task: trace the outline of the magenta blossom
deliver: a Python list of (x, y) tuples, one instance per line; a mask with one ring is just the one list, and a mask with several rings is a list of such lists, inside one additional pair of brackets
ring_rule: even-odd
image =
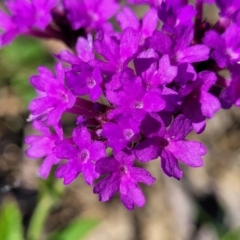
[[(137, 145), (135, 151), (135, 155), (140, 161), (145, 162), (161, 157), (161, 165), (163, 170), (165, 174), (178, 180), (182, 178), (182, 172), (178, 165), (178, 160), (191, 167), (200, 167), (203, 165), (203, 161), (201, 157), (206, 154), (206, 149), (202, 144), (195, 141), (190, 141), (185, 139), (186, 136), (192, 129), (190, 120), (185, 118), (183, 115), (179, 115), (173, 122), (168, 130), (165, 127), (163, 123), (160, 118), (156, 115), (148, 116), (143, 122), (141, 126), (143, 132), (148, 138)], [(148, 125), (154, 126), (156, 127), (149, 128)]]
[(70, 184), (82, 171), (86, 184), (92, 185), (94, 180), (100, 175), (95, 171), (95, 165), (98, 159), (106, 156), (105, 146), (102, 142), (96, 141), (92, 141), (91, 136), (87, 128), (82, 126), (78, 126), (73, 132), (72, 141), (64, 140), (58, 142), (56, 147), (54, 151), (55, 155), (60, 158), (67, 159), (68, 161), (67, 163), (62, 165), (57, 169), (56, 174), (56, 178), (64, 178), (64, 184)]
[(57, 125), (64, 111), (73, 107), (75, 102), (76, 98), (71, 92), (70, 90), (65, 87), (65, 72), (63, 67), (59, 62), (55, 67), (56, 77), (47, 69), (43, 67), (39, 67), (39, 76), (31, 76), (30, 82), (36, 89), (39, 93), (39, 97), (35, 98), (30, 102), (29, 109), (31, 113), (30, 120), (35, 118), (44, 117), (46, 120), (48, 125)]
[(141, 208), (145, 203), (145, 198), (141, 190), (138, 185), (139, 182), (149, 185), (153, 184), (155, 182), (155, 178), (153, 178), (149, 172), (142, 168), (136, 167), (133, 166), (134, 160), (134, 156), (129, 150), (125, 150), (114, 154), (114, 157), (103, 158), (98, 161), (96, 165), (96, 170), (99, 174), (103, 175), (107, 175), (104, 179), (100, 180), (94, 187), (94, 193), (99, 194), (99, 200), (104, 202), (110, 200), (115, 193), (120, 192), (120, 198), (125, 207), (130, 210), (134, 209), (134, 204)]
[(39, 170), (39, 174), (42, 178), (46, 179), (48, 176), (53, 165), (59, 163), (61, 159), (60, 159), (54, 154), (53, 150), (56, 146), (55, 142), (63, 139), (63, 132), (61, 127), (57, 126), (55, 126), (55, 134), (52, 134), (47, 126), (45, 126), (42, 122), (36, 121), (33, 123), (33, 127), (37, 130), (43, 134), (39, 136), (37, 135), (28, 136), (25, 140), (25, 143), (29, 144), (30, 146), (26, 151), (26, 155), (30, 158), (41, 158), (45, 157), (45, 158)]

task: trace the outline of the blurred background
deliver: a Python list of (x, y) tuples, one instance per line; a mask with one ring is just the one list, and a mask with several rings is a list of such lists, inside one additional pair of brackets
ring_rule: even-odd
[[(81, 176), (69, 186), (65, 186), (52, 175), (45, 181), (41, 180), (37, 175), (38, 167), (41, 161), (29, 159), (23, 154), (26, 147), (23, 140), (26, 135), (35, 134), (30, 125), (26, 120), (28, 116), (27, 106), (29, 102), (35, 95), (34, 91), (29, 84), (29, 76), (37, 73), (37, 66), (44, 65), (52, 69), (54, 64), (54, 60), (51, 54), (56, 53), (65, 47), (60, 42), (52, 41), (40, 41), (29, 38), (20, 37), (12, 45), (0, 50), (0, 240), (121, 240), (240, 240), (240, 110), (234, 108), (229, 111), (220, 110), (213, 119), (208, 122), (206, 131), (199, 136), (193, 134), (189, 137), (203, 142), (209, 150), (205, 158), (205, 166), (198, 169), (192, 169), (181, 166), (184, 170), (184, 176), (181, 181), (177, 181), (164, 175), (160, 169), (158, 161), (151, 162), (148, 166), (149, 171), (158, 179), (152, 187), (142, 187), (147, 199), (146, 205), (141, 209), (129, 211), (124, 208), (117, 196), (107, 203), (99, 203), (97, 195), (92, 194), (91, 188), (85, 185)], [(63, 120), (65, 131), (71, 132), (75, 119), (70, 116), (65, 116)], [(206, 17), (213, 22), (217, 15), (216, 9), (209, 6), (206, 10)], [(140, 16), (145, 9), (137, 9)]]

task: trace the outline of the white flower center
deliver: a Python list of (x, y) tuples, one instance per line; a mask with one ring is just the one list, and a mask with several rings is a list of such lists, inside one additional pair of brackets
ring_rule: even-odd
[(233, 60), (234, 60), (239, 58), (239, 54), (235, 52), (234, 52), (232, 48), (227, 48), (226, 51), (227, 55)]
[(96, 85), (96, 81), (92, 78), (88, 78), (87, 81), (87, 86), (91, 89)]
[(127, 141), (128, 140), (129, 140), (133, 137), (134, 133), (132, 129), (125, 129), (124, 131), (124, 135)]
[(134, 103), (134, 107), (137, 109), (142, 109), (143, 107), (143, 103), (141, 101), (137, 101)]
[(79, 159), (84, 162), (85, 162), (89, 159), (90, 155), (89, 151), (87, 149), (83, 149), (79, 154)]

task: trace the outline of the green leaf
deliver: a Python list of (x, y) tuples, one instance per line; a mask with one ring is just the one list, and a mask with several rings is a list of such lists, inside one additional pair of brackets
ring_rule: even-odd
[(21, 214), (19, 209), (17, 205), (14, 201), (10, 201), (6, 203), (5, 203), (1, 206), (0, 213), (0, 239), (3, 240), (24, 240), (23, 236), (22, 221)]
[(88, 219), (82, 219), (80, 220), (76, 220), (71, 223), (65, 228), (61, 231), (59, 232), (55, 232), (50, 239), (51, 240), (82, 240), (99, 222), (98, 220)]

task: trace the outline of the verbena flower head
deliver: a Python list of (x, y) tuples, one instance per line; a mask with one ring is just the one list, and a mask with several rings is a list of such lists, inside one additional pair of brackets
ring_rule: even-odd
[[(145, 4), (149, 7), (140, 19), (130, 6), (120, 6), (119, 2), (114, 0), (91, 1), (87, 0), (37, 1), (15, 1), (7, 2), (8, 13), (0, 11), (1, 45), (10, 43), (15, 36), (26, 33), (36, 37), (58, 38), (69, 47), (59, 53), (54, 54), (58, 62), (55, 66), (55, 75), (45, 67), (39, 67), (39, 74), (31, 77), (30, 82), (38, 94), (29, 104), (30, 115), (29, 119), (42, 135), (27, 137), (26, 142), (30, 146), (26, 154), (32, 158), (45, 158), (39, 172), (40, 176), (46, 179), (53, 164), (59, 164), (55, 173), (57, 178), (62, 178), (65, 185), (69, 184), (81, 174), (87, 184), (93, 186), (93, 192), (99, 195), (100, 201), (108, 201), (118, 192), (125, 207), (131, 210), (135, 206), (142, 207), (145, 203), (144, 194), (137, 183), (153, 184), (155, 180), (142, 164), (151, 161), (160, 161), (160, 167), (167, 176), (180, 180), (184, 175), (179, 162), (194, 168), (203, 166), (203, 157), (206, 153), (206, 149), (202, 143), (192, 140), (187, 140), (187, 135), (193, 130), (198, 134), (203, 132), (207, 123), (220, 108), (229, 108), (233, 105), (240, 106), (240, 44), (239, 40), (240, 14), (239, 1), (205, 0), (197, 0), (196, 6), (185, 0), (128, 0), (127, 3), (136, 5)], [(203, 4), (209, 4), (214, 2), (218, 5), (220, 16), (217, 23), (213, 24), (202, 19)], [(76, 124), (70, 137), (64, 135), (64, 131), (60, 128), (62, 116), (67, 112), (76, 116)], [(220, 74), (221, 70), (230, 72), (230, 80)], [(119, 26), (115, 29), (112, 24), (112, 20)]]

